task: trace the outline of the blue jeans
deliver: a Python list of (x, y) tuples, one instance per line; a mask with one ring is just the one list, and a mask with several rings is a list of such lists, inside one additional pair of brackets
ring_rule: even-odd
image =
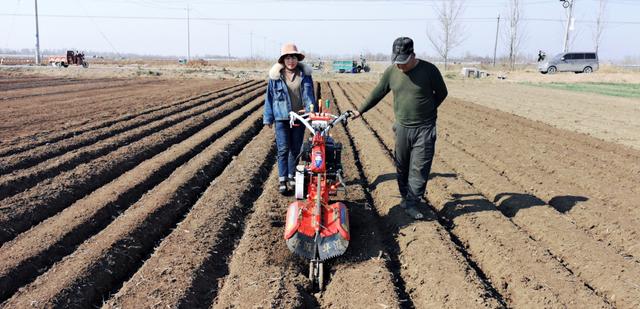
[(295, 170), (297, 163), (296, 159), (300, 152), (304, 137), (305, 131), (305, 127), (301, 125), (290, 128), (289, 121), (275, 121), (275, 132), (277, 148), (277, 157), (279, 177), (279, 181), (285, 181), (287, 177), (294, 178), (295, 174)]

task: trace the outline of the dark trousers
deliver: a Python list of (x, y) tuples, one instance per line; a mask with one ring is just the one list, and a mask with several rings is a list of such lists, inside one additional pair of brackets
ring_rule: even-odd
[(414, 128), (403, 127), (403, 126), (395, 123), (394, 128), (396, 137), (395, 154), (395, 163), (397, 171), (397, 180), (400, 193), (407, 206), (415, 206), (419, 203), (425, 192), (426, 186), (432, 163), (435, 150), (436, 135), (436, 126), (435, 123), (431, 125), (426, 125)]
[(279, 177), (279, 181), (285, 181), (286, 177), (293, 178), (295, 175), (295, 168), (297, 164), (296, 159), (300, 152), (301, 146), (303, 142), (305, 131), (305, 127), (301, 125), (291, 128), (289, 122), (290, 121), (275, 121), (275, 133), (277, 148), (277, 157)]

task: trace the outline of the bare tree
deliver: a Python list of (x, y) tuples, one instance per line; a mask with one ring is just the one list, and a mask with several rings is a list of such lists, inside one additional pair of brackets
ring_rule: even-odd
[(515, 69), (515, 64), (519, 51), (523, 36), (522, 17), (521, 0), (509, 0), (508, 5), (509, 26), (505, 30), (507, 35), (508, 49), (508, 56), (509, 64), (512, 70)]
[(604, 30), (604, 17), (607, 4), (608, 0), (599, 0), (599, 5), (598, 14), (597, 16), (595, 28), (593, 33), (593, 37), (595, 48), (595, 52), (598, 53), (599, 48)]
[(442, 1), (440, 6), (435, 8), (437, 16), (437, 25), (440, 27), (439, 31), (431, 31), (427, 28), (427, 36), (437, 53), (444, 59), (446, 71), (448, 62), (450, 51), (459, 46), (465, 39), (463, 26), (460, 21), (460, 18), (464, 10), (464, 0), (448, 0), (446, 1)]

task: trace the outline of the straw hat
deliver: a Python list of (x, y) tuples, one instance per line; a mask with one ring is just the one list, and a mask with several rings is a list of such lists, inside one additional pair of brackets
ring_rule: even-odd
[(298, 59), (298, 61), (302, 61), (305, 57), (304, 54), (300, 53), (296, 45), (292, 43), (286, 43), (282, 45), (281, 50), (281, 55), (279, 59), (278, 58), (278, 62), (282, 64), (284, 61), (284, 57), (287, 55), (296, 55)]

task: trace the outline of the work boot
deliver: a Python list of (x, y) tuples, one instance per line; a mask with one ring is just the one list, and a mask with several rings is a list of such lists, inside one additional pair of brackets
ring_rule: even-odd
[(296, 183), (294, 178), (288, 178), (287, 182), (289, 189), (290, 190), (295, 191), (295, 189)]
[(418, 209), (415, 205), (406, 205), (405, 211), (407, 215), (416, 220), (423, 219), (424, 217), (424, 216)]
[(285, 181), (281, 181), (280, 180), (278, 189), (279, 193), (284, 195), (287, 191), (286, 181), (285, 183)]

